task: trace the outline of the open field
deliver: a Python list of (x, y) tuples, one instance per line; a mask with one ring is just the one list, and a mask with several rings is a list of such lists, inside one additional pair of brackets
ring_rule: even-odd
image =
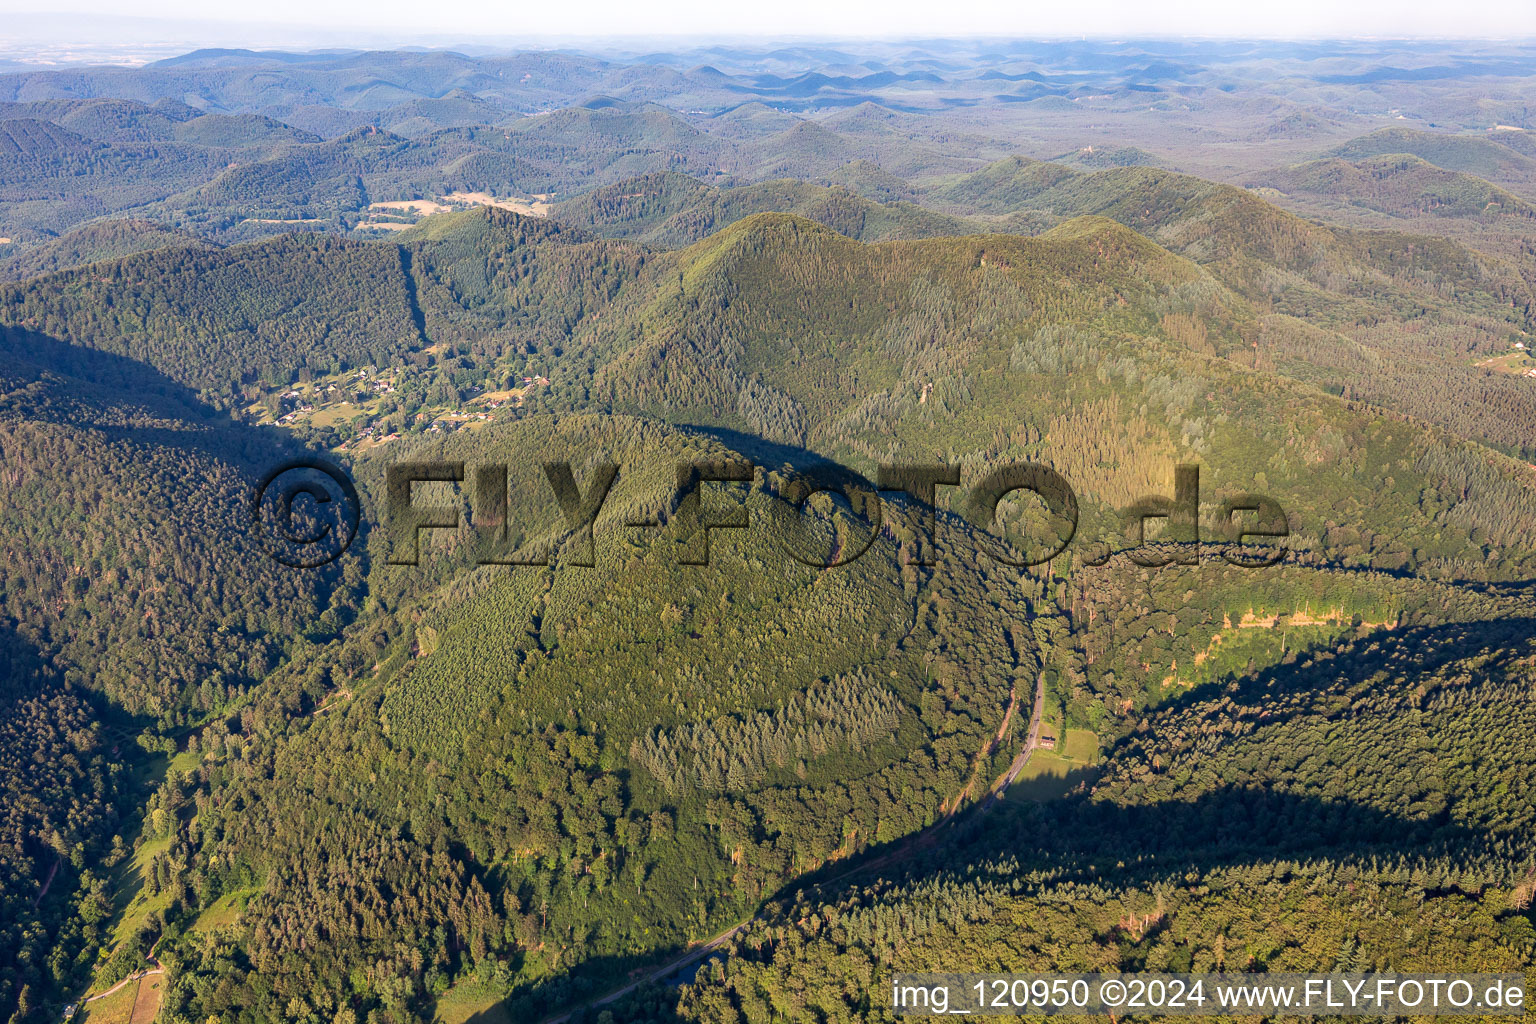
[(498, 199), (485, 192), (471, 192), (457, 191), (447, 195), (443, 198), (451, 203), (473, 206), (493, 206), (529, 216), (543, 217), (548, 215), (550, 206), (547, 196), (537, 197), (526, 200), (507, 198)]
[(1055, 723), (1042, 722), (1041, 733), (1042, 741), (1049, 737), (1055, 741), (1054, 749), (1037, 748), (1013, 784), (1007, 790), (1006, 799), (1034, 802), (1041, 802), (1062, 796), (1084, 781), (1091, 779), (1098, 751), (1098, 739), (1091, 730), (1075, 729), (1059, 730)]
[(129, 1024), (137, 1001), (138, 982), (134, 981), (127, 984), (108, 995), (86, 1002), (76, 1018), (84, 1024)]
[(120, 866), (114, 882), (114, 890), (126, 898), (116, 919), (111, 940), (112, 947), (130, 938), (140, 929), (153, 913), (169, 905), (169, 894), (164, 892), (151, 897), (145, 893), (143, 884), (152, 860), (170, 846), (170, 837), (163, 837), (144, 842), (130, 859)]
[(1080, 764), (1092, 764), (1098, 757), (1098, 739), (1093, 731), (1084, 729), (1067, 729), (1064, 744), (1057, 746), (1064, 759)]
[(394, 212), (412, 213), (424, 216), (450, 211), (452, 207), (432, 200), (419, 199), (415, 200), (388, 201), (371, 203), (367, 209), (371, 211), (376, 210)]
[(1504, 374), (1519, 376), (1531, 376), (1536, 368), (1536, 356), (1529, 351), (1517, 351), (1511, 353), (1482, 360), (1477, 363), (1478, 367), (1495, 371)]
[(1063, 796), (1091, 776), (1092, 769), (1087, 765), (1068, 759), (1050, 750), (1037, 750), (1032, 754), (1029, 762), (1006, 792), (1005, 799), (1012, 801), (1042, 802)]
[(392, 232), (405, 230), (425, 218), (452, 211), (478, 206), (504, 209), (527, 216), (546, 217), (550, 211), (549, 195), (541, 195), (528, 198), (499, 198), (485, 191), (454, 191), (435, 199), (394, 200), (370, 203), (363, 214), (407, 216), (413, 220), (381, 219), (366, 216), (356, 224), (356, 230)]
[(471, 982), (452, 987), (437, 999), (434, 1009), (433, 1024), (467, 1024), (472, 1021), (476, 1024), (515, 1024), (504, 1006), (505, 994), (495, 989)]
[(143, 976), (124, 982), (121, 987), (98, 999), (91, 1000), (82, 1006), (76, 1018), (82, 1024), (151, 1024), (157, 1016), (167, 976), (162, 972)]

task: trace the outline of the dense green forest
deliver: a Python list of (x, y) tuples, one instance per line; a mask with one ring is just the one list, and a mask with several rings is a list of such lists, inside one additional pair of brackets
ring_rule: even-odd
[(253, 542), (239, 512), (254, 474), (296, 447), (229, 421), (142, 364), (18, 332), (6, 333), (0, 384), (0, 446), (9, 496), (0, 519), (6, 561), (0, 615), (4, 648), (0, 701), (5, 803), (0, 924), (16, 957), (0, 984), (0, 1000), (38, 1012), (90, 983), (98, 949), (109, 952), (115, 894), (109, 880), (129, 854), (147, 778), (129, 768), (153, 763), (183, 726), (238, 706), (263, 680), (297, 636), (334, 629), (355, 612), (356, 568), (317, 578), (297, 576), (268, 561)]
[(824, 187), (790, 179), (719, 190), (682, 174), (673, 172), (643, 176), (589, 192), (557, 206), (552, 215), (562, 221), (587, 227), (605, 236), (632, 238), (669, 249), (690, 244), (752, 213), (769, 211), (793, 213), (814, 220), (848, 236), (866, 241), (972, 234), (980, 227), (975, 221), (937, 214), (909, 202), (878, 203), (841, 186)]
[(1533, 809), (1517, 781), (1530, 776), (1528, 748), (1531, 648), (1529, 619), (1510, 616), (1496, 622), (1424, 627), (1386, 641), (1361, 636), (1150, 715), (1108, 750), (1091, 791), (1046, 804), (1012, 804), (953, 826), (943, 847), (894, 870), (873, 867), (848, 881), (802, 889), (777, 900), (675, 999), (639, 996), (612, 1012), (623, 1020), (894, 1020), (876, 993), (893, 970), (1001, 971), (1430, 971), (1452, 961), (1468, 969), (1525, 971), (1536, 948), (1531, 909), (1533, 870), (1528, 824)]
[[(1117, 57), (1072, 87), (1025, 69), (953, 80), (942, 67), (789, 75), (613, 62), (563, 53), (478, 57), (432, 54), (194, 55), (121, 75), (122, 95), (97, 70), (0, 77), (0, 652), (0, 1019), (32, 1024), (155, 963), (165, 970), (158, 1020), (179, 1024), (529, 1022), (574, 1009), (580, 1021), (889, 1020), (879, 982), (894, 970), (1526, 970), (1535, 960), (1530, 581), (1536, 566), (1535, 154), (1519, 131), (1425, 131), (1265, 106), (1263, 152), (1209, 177), (1136, 130), (1113, 142), (1056, 131), (1141, 72)], [(357, 482), (362, 527), (348, 551), (315, 571), (277, 563), (250, 522), (254, 487), (296, 457), (332, 461)], [(423, 531), (413, 565), (388, 527), (389, 469), (403, 463), (463, 466), (462, 482), (417, 482), (410, 500), (458, 524)], [(1072, 489), (1070, 512), (1016, 488), (990, 507), (982, 483), (1023, 462)], [(984, 89), (1012, 98), (943, 119), (871, 100)], [(588, 537), (551, 485), (566, 466), (580, 496), (605, 495)], [(902, 488), (900, 467), (938, 467), (932, 501)], [(673, 958), (726, 934), (696, 972)]]
[(0, 786), (4, 796), (0, 833), (0, 930), (7, 953), (5, 978), (0, 983), (0, 1000), (22, 1019), (47, 1005), (53, 994), (88, 984), (92, 953), (103, 938), (107, 909), (98, 875), (103, 861), (122, 850), (108, 848), (108, 839), (119, 826), (122, 773), (107, 745), (110, 741), (87, 694), (65, 686), (20, 635), (8, 629), (0, 637), (5, 672), (0, 678)]

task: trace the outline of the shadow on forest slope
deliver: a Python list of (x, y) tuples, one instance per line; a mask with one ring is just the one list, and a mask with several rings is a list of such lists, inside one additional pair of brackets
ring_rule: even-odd
[[(991, 874), (1005, 878), (1010, 872), (1050, 871), (1054, 881), (1129, 886), (1181, 881), (1190, 870), (1326, 860), (1356, 863), (1365, 873), (1394, 860), (1462, 863), (1494, 856), (1509, 859), (1499, 840), (1451, 823), (1444, 814), (1420, 821), (1349, 801), (1332, 801), (1256, 788), (1225, 787), (1190, 798), (1127, 807), (1079, 794), (1034, 806), (981, 804), (924, 832), (825, 867), (784, 887), (764, 904), (787, 904), (798, 892), (818, 887), (849, 887), (862, 881), (916, 879), (965, 869), (967, 865), (992, 864)], [(579, 1000), (596, 998), (622, 981), (636, 980), (666, 965), (685, 950), (677, 946), (653, 957), (606, 957), (591, 961), (564, 977), (552, 979), (471, 1018), (472, 1024), (535, 1020)], [(600, 1007), (590, 1006), (570, 1021), (594, 1020)], [(642, 989), (635, 997), (656, 1004), (657, 992)], [(643, 1020), (671, 1021), (652, 1010)], [(666, 969), (662, 980), (675, 981), (676, 970)], [(626, 1012), (620, 1019), (641, 1019)]]

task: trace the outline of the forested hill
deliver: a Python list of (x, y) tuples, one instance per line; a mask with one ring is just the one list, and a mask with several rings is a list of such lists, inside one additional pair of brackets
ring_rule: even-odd
[[(414, 367), (435, 402), (463, 401), (466, 384), (535, 360), (554, 382), (536, 401), (547, 410), (619, 411), (729, 429), (856, 462), (864, 468), (906, 452), (956, 452), (976, 474), (1014, 457), (1044, 457), (1070, 476), (1086, 501), (1087, 528), (1098, 540), (1123, 505), (1164, 485), (1174, 460), (1201, 460), (1211, 487), (1247, 487), (1258, 452), (1288, 453), (1264, 461), (1263, 477), (1295, 517), (1296, 543), (1324, 558), (1328, 532), (1348, 518), (1372, 532), (1367, 558), (1389, 568), (1451, 558), (1469, 575), (1519, 573), (1527, 538), (1523, 469), (1461, 439), (1519, 452), (1531, 414), (1515, 380), (1456, 369), (1490, 398), (1479, 412), (1432, 383), (1436, 338), (1403, 346), (1387, 380), (1357, 384), (1369, 398), (1432, 424), (1388, 419), (1317, 392), (1349, 345), (1368, 353), (1394, 321), (1412, 335), (1426, 317), (1455, 322), (1471, 351), (1494, 349), (1496, 318), (1522, 325), (1521, 280), (1470, 252), (1404, 237), (1351, 235), (1316, 227), (1269, 207), (1257, 225), (1241, 211), (1258, 202), (1222, 185), (1191, 193), (1184, 179), (1136, 169), (1170, 213), (1128, 215), (1136, 193), (1123, 190), (1109, 208), (1189, 254), (1191, 261), (1107, 218), (1079, 217), (1034, 238), (998, 235), (862, 244), (824, 226), (786, 214), (754, 214), (686, 249), (662, 252), (494, 208), (431, 218), (393, 243), (357, 243), (301, 234), (215, 251), (161, 249), (4, 288), (0, 315), (18, 331), (141, 360), (225, 407), (240, 410), (263, 393), (373, 367)], [(1025, 409), (1013, 400), (1020, 386), (1039, 396)], [(1407, 459), (1412, 475), (1388, 468)]]
[(1410, 234), (1402, 223), (1370, 224), (1375, 230), (1343, 228), (1297, 216), (1244, 189), (1160, 170), (1136, 167), (1083, 174), (1043, 162), (1011, 159), (936, 189), (926, 200), (945, 209), (1003, 214), (1001, 224), (1085, 214), (1109, 216), (1200, 264), (1219, 281), (1252, 302), (1259, 317), (1258, 335), (1247, 339), (1255, 365), (1435, 423), (1518, 456), (1533, 454), (1524, 382), (1490, 366), (1530, 334), (1536, 289), (1528, 257), (1530, 242), (1519, 229), (1502, 230), (1489, 252), (1476, 247), (1494, 240), (1477, 231), (1458, 233), (1459, 240), (1422, 232), (1439, 229), (1417, 218)]
[[(1502, 254), (1527, 244), (1517, 228), (1501, 229), (1493, 252), (1478, 251), (1479, 237), (1462, 232), (1460, 242), (1422, 232), (1435, 225), (1391, 223), (1392, 231), (1339, 228), (1302, 218), (1240, 188), (1141, 166), (1086, 173), (1055, 163), (1012, 158), (927, 190), (923, 201), (970, 220), (946, 225), (908, 216), (904, 205), (865, 207), (809, 186), (761, 185), (719, 190), (677, 175), (637, 178), (560, 205), (554, 213), (602, 231), (674, 246), (689, 243), (704, 226), (745, 215), (770, 200), (855, 238), (911, 237), (995, 230), (1032, 234), (1070, 217), (1087, 214), (1110, 217), (1189, 258), (1254, 305), (1259, 330), (1247, 340), (1259, 365), (1436, 423), (1515, 455), (1533, 452), (1522, 382), (1474, 364), (1505, 353), (1531, 329), (1533, 282), (1527, 261)], [(1496, 194), (1496, 186), (1468, 181), (1472, 196)], [(1507, 220), (1519, 220), (1520, 201), (1509, 195)], [(1350, 193), (1357, 202), (1372, 203), (1372, 193)], [(1479, 200), (1479, 216), (1486, 221), (1491, 207)]]
[[(1425, 471), (1445, 453), (1456, 462), (1472, 454), (1447, 435), (1385, 420), (1272, 374), (1253, 373), (1252, 342), (1266, 340), (1264, 316), (1201, 269), (1111, 221), (1085, 217), (1035, 239), (997, 236), (861, 245), (820, 226), (781, 215), (759, 215), (680, 253), (679, 286), (649, 309), (645, 339), (604, 364), (595, 375), (595, 393), (621, 409), (659, 413), (681, 422), (709, 422), (868, 465), (911, 452), (955, 452), (977, 474), (1010, 458), (1039, 456), (1051, 462), (1106, 513), (1164, 485), (1172, 461), (1199, 458), (1213, 486), (1236, 486), (1260, 464), (1270, 491), (1296, 514), (1297, 543), (1322, 551), (1324, 523), (1395, 523), (1377, 541), (1403, 552), (1445, 544), (1411, 525), (1427, 512), (1419, 485), (1393, 479), (1392, 464), (1405, 457)], [(1493, 457), (1486, 483), (1526, 508), (1524, 469)], [(1320, 451), (1304, 454), (1294, 439), (1331, 437), (1355, 453), (1349, 467)], [(1500, 558), (1524, 558), (1523, 511), (1507, 518)], [(1438, 550), (1478, 575), (1486, 552)], [(1496, 501), (1484, 507), (1490, 519), (1504, 519)], [(1021, 390), (1034, 396), (1024, 409), (1015, 400)]]
[[(776, 185), (745, 197), (677, 177), (647, 179), (657, 194), (595, 196), (584, 225), (490, 208), (435, 214), (383, 241), (298, 233), (219, 249), (181, 245), (125, 255), (0, 288), (6, 357), (0, 443), (16, 495), (0, 522), (13, 555), (2, 614), (36, 673), (18, 674), (15, 722), (58, 711), (82, 756), (37, 785), (58, 794), (14, 821), (7, 923), (34, 949), (112, 947), (98, 982), (154, 949), (168, 970), (165, 1013), (173, 1020), (418, 1019), (477, 992), (532, 1020), (766, 908), (747, 936), (786, 938), (776, 954), (742, 944), (669, 1013), (754, 1019), (810, 963), (840, 992), (902, 940), (975, 944), (992, 915), (1054, 914), (1045, 944), (1084, 964), (1215, 962), (1327, 967), (1314, 943), (1267, 950), (1247, 927), (1214, 932), (1231, 886), (1265, 871), (1315, 931), (1375, 962), (1405, 962), (1406, 939), (1369, 929), (1345, 937), (1327, 900), (1361, 878), (1395, 908), (1426, 892), (1448, 919), (1465, 902), (1490, 966), (1524, 956), (1516, 893), (1528, 864), (1524, 805), (1496, 795), (1525, 766), (1503, 730), (1476, 747), (1478, 726), (1517, 730), (1527, 653), (1488, 630), (1524, 601), (1536, 545), (1536, 482), (1513, 437), (1534, 408), (1511, 374), (1479, 415), (1427, 378), (1529, 336), (1519, 269), (1451, 242), (1321, 228), (1231, 187), (1138, 167), (1054, 176), (1048, 229), (1023, 237), (976, 203), (993, 232), (870, 240), (911, 212), (820, 187), (784, 187), (831, 223), (773, 210)], [(387, 466), (417, 460), (508, 467), (504, 513), (478, 508), (480, 481), (418, 488), (416, 502), (458, 509), (460, 526), (424, 535), (418, 566), (391, 564), (390, 531), (369, 527), (337, 563), (316, 573), (279, 571), (243, 522), (254, 481), (303, 447), (346, 464), (372, 527), (383, 523)], [(106, 767), (92, 713), (174, 757), (135, 851), (143, 898), (76, 914), (69, 903), (96, 891), (133, 782)], [(1027, 736), (1037, 686), (1042, 716), (1101, 781), (1058, 804), (976, 812)], [(1079, 499), (1072, 545), (1027, 571), (996, 555), (1040, 554), (1051, 530), (1025, 501), (1004, 501), (993, 524), (964, 499), (991, 471), (1022, 460), (1051, 465)], [(871, 901), (897, 907), (942, 891), (945, 918), (899, 927), (857, 892), (791, 899), (807, 875), (885, 852), (948, 820), (941, 854), (880, 885)], [(1141, 567), (1121, 511), (1143, 497), (1174, 494), (1175, 465), (1199, 463), (1202, 545), (1193, 564)], [(742, 481), (709, 485), (711, 508), (743, 512), (749, 529), (713, 531), (710, 566), (687, 564), (678, 462), (752, 462)], [(1222, 501), (1258, 491), (1281, 505), (1290, 534), (1279, 566), (1249, 570), (1223, 559)], [(933, 538), (911, 500), (859, 496), (886, 463), (953, 463), (962, 485), (938, 491)], [(848, 510), (817, 501), (803, 530), (779, 515), (799, 469), (831, 459), (854, 470)], [(541, 463), (568, 461), (582, 495), (618, 465), (589, 549), (569, 528)], [(1444, 750), (1452, 766), (1402, 792), (1377, 787), (1382, 749)], [(61, 820), (78, 837), (52, 901), (28, 910)], [(1334, 386), (1350, 362), (1378, 357), (1391, 343), (1399, 365), (1366, 394)], [(1211, 823), (1245, 806), (1258, 836), (1301, 835), (1278, 855)], [(89, 972), (61, 960), (25, 981), (54, 1001)], [(971, 183), (1000, 188), (1031, 165), (1012, 161)], [(1022, 842), (1048, 825), (1071, 840)], [(685, 242), (713, 216), (731, 223)]]
[(386, 360), (421, 345), (400, 250), (300, 234), (248, 246), (209, 252), (163, 249), (49, 277), (30, 285), (11, 286), (3, 291), (5, 324), (142, 362), (193, 388), (227, 397), (241, 383), (288, 380), (302, 367), (322, 370)]
[(1506, 622), (1423, 629), (1383, 642), (1359, 640), (1154, 715), (1107, 753), (1091, 792), (1039, 806), (1007, 804), (956, 827), (922, 859), (787, 896), (731, 941), (726, 957), (700, 971), (678, 1000), (639, 996), (615, 1008), (615, 1018), (636, 1021), (879, 1020), (888, 1012), (873, 993), (896, 971), (1135, 971), (1432, 971), (1449, 961), (1471, 970), (1524, 972), (1536, 954), (1532, 916), (1531, 803), (1509, 787), (1533, 769), (1521, 735), (1531, 728), (1531, 622), (1512, 610)]
[[(1240, 188), (1154, 168), (1130, 167), (1081, 174), (1055, 164), (1015, 159), (996, 164), (935, 191), (930, 198), (956, 210), (976, 209), (992, 213), (1038, 210), (1058, 216), (1096, 215), (1110, 217), (1207, 266), (1230, 285), (1255, 298), (1271, 294), (1279, 309), (1327, 318), (1328, 311), (1314, 301), (1318, 290), (1347, 294), (1367, 303), (1399, 303), (1399, 314), (1410, 307), (1413, 297), (1438, 296), (1448, 314), (1453, 300), (1464, 302), (1470, 293), (1495, 307), (1514, 305), (1529, 315), (1533, 297), (1529, 277), (1519, 266), (1440, 239), (1353, 232), (1311, 222), (1287, 212)], [(1265, 280), (1277, 272), (1281, 280)]]
[(845, 235), (865, 241), (971, 234), (980, 228), (976, 222), (934, 213), (910, 203), (883, 204), (862, 197), (846, 188), (819, 186), (791, 179), (721, 190), (682, 174), (664, 173), (644, 176), (601, 188), (554, 207), (552, 217), (589, 228), (609, 237), (626, 237), (668, 248), (686, 246), (755, 212), (789, 212), (822, 223)]
[[(984, 41), (675, 44), (654, 53), (202, 50), (136, 67), (87, 66), (46, 48), (0, 67), (0, 1022), (50, 1024), (76, 1003), (86, 1024), (393, 1024), (848, 1022), (891, 1018), (880, 992), (897, 969), (1529, 971), (1536, 963), (1531, 591), (1536, 558), (1536, 154), (1529, 100), (1536, 50), (1521, 42)], [(406, 482), (410, 503), (445, 526), (390, 529), (391, 471), (415, 463), (461, 479)], [(273, 558), (334, 527), (360, 524), (334, 560), (306, 570)], [(293, 459), (322, 460), (356, 487), (319, 492), (268, 476)], [(1050, 488), (986, 498), (1021, 463)], [(692, 974), (677, 957), (718, 935), (729, 939)]]
[(1354, 160), (1391, 154), (1406, 154), (1419, 157), (1442, 168), (1499, 180), (1526, 180), (1536, 168), (1536, 158), (1524, 151), (1520, 139), (1510, 139), (1511, 146), (1497, 139), (1424, 132), (1405, 128), (1385, 128), (1350, 141), (1332, 150), (1329, 155)]
[(0, 1004), (46, 1006), (90, 985), (97, 948), (112, 948), (113, 902), (127, 897), (107, 881), (131, 853), (151, 751), (174, 750), (182, 729), (236, 711), (306, 635), (333, 631), (357, 613), (358, 566), (300, 575), (271, 561), (250, 531), (245, 505), (259, 475), (301, 449), (286, 438), (237, 423), (198, 402), (186, 389), (135, 361), (10, 328), (0, 335), (0, 461), (8, 498), (0, 509), (5, 586), (0, 594), (0, 817), (0, 937), (9, 955)]
[(125, 712), (172, 726), (212, 710), (263, 678), (292, 639), (314, 629), (328, 613), (332, 628), (350, 615), (342, 571), (298, 574), (269, 560), (249, 528), (246, 510), (251, 487), (268, 469), (303, 450), (282, 435), (232, 422), (227, 415), (199, 404), (187, 389), (133, 360), (66, 346), (40, 335), (9, 329), (0, 339), (6, 361), (0, 403), (0, 442), (12, 495), (2, 515), (7, 563), (3, 613), (11, 627), (69, 683), (99, 691)]
[(1352, 163), (1341, 158), (1319, 160), (1256, 176), (1255, 182), (1288, 193), (1306, 193), (1329, 198), (1401, 217), (1426, 214), (1441, 218), (1474, 218), (1487, 225), (1502, 218), (1536, 219), (1536, 207), (1520, 197), (1481, 178), (1458, 171), (1446, 171), (1415, 155), (1398, 154), (1365, 158)]
[(93, 263), (114, 259), (139, 252), (165, 248), (213, 248), (212, 244), (187, 233), (165, 228), (151, 221), (129, 220), (110, 220), (84, 225), (46, 243), (10, 254), (0, 262), (0, 275), (11, 280), (19, 280)]

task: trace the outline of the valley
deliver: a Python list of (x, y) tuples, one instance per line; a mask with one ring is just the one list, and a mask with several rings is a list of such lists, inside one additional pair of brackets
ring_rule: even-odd
[[(896, 970), (1527, 972), (1536, 959), (1531, 590), (1536, 554), (1536, 167), (1525, 103), (1536, 55), (1524, 44), (1083, 40), (565, 50), (195, 51), (134, 68), (0, 69), (0, 654), (0, 1018), (145, 1024), (872, 1021), (890, 1019), (878, 995)], [(251, 493), (274, 466), (322, 458), (356, 486), (357, 538), (316, 569), (275, 560)], [(405, 492), (438, 526), (413, 531), (420, 557), (399, 560), (390, 470), (405, 463), (458, 469)], [(1025, 463), (1071, 483), (1070, 516), (1018, 487), (977, 504), (984, 482)], [(289, 526), (330, 523), (316, 490), (288, 492)], [(563, 462), (577, 488), (572, 510), (545, 468)]]

